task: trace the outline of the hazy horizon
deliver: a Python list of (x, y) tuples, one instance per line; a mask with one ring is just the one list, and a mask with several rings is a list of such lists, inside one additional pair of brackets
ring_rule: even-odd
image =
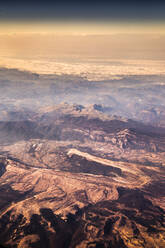
[(64, 0), (60, 3), (54, 2), (50, 0), (46, 2), (42, 0), (39, 3), (30, 1), (26, 2), (18, 1), (7, 1), (1, 5), (0, 12), (0, 56), (19, 58), (32, 58), (67, 59), (78, 58), (73, 62), (79, 62), (80, 58), (114, 59), (165, 60), (165, 18), (164, 13), (165, 7), (165, 3), (161, 1), (145, 1), (141, 2), (127, 0), (123, 1), (119, 0), (115, 1), (104, 1), (101, 3), (98, 1), (88, 1), (78, 2), (73, 0), (68, 2)]

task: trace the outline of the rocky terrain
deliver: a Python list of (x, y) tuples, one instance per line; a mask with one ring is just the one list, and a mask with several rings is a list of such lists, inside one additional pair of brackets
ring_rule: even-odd
[(0, 242), (4, 247), (17, 248), (59, 248), (86, 247), (90, 248), (94, 247), (129, 248), (139, 247), (152, 248), (163, 248), (165, 244), (165, 195), (164, 191), (165, 183), (165, 127), (155, 127), (122, 117), (110, 116), (104, 113), (99, 105), (92, 105), (88, 107), (72, 104), (61, 104), (50, 107), (44, 107), (36, 111), (23, 111), (7, 112), (7, 118), (0, 122), (0, 203)]
[(112, 79), (97, 81), (89, 80), (81, 75), (42, 75), (14, 69), (8, 69), (0, 68), (0, 75), (0, 214), (0, 244), (8, 248), (123, 248), (165, 248), (165, 242), (165, 113), (164, 109), (165, 79), (164, 74), (160, 75), (117, 75)]

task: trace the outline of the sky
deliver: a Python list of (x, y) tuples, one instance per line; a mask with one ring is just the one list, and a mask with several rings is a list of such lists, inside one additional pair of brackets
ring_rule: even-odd
[(8, 1), (3, 1), (0, 6), (0, 33), (21, 32), (42, 32), (73, 33), (112, 33), (116, 32), (118, 33), (125, 32), (123, 33), (136, 32), (152, 32), (163, 33), (165, 25), (165, 1), (155, 0), (138, 0), (140, 1), (132, 0), (108, 0), (110, 1), (102, 0), (74, 1), (66, 0), (56, 1), (44, 0), (36, 1)]
[(67, 0), (55, 1), (48, 0), (32, 1), (12, 1), (6, 0), (0, 4), (0, 56), (14, 56), (18, 57), (25, 56), (56, 56), (61, 56), (66, 54), (71, 55), (96, 56), (107, 56), (113, 59), (117, 58), (152, 59), (165, 59), (165, 1), (155, 0), (111, 0), (107, 1), (105, 0), (71, 1)]
[(93, 0), (83, 1), (78, 0), (76, 1), (72, 0), (50, 1), (51, 0), (43, 1), (44, 0), (36, 1), (16, 1), (7, 1), (1, 2), (0, 13), (1, 19), (5, 19), (30, 20), (60, 20), (78, 19), (85, 20), (83, 19), (94, 20), (101, 20), (105, 19), (112, 20), (120, 19), (131, 20), (142, 20), (140, 21), (149, 20), (165, 20), (164, 9), (165, 5), (164, 1), (156, 0), (108, 0), (110, 1), (102, 0)]

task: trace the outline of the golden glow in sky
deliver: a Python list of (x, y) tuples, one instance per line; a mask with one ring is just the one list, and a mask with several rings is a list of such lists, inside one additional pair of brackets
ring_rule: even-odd
[(160, 60), (165, 59), (165, 22), (152, 22), (142, 21), (144, 22), (108, 21), (67, 21), (37, 21), (18, 21), (0, 21), (0, 56), (6, 56), (19, 58), (20, 57), (46, 57), (59, 58), (68, 56), (68, 58), (75, 57), (81, 57), (85, 58), (90, 57), (107, 57), (111, 59), (153, 59)]
[(67, 34), (75, 35), (96, 34), (119, 34), (123, 33), (127, 34), (131, 33), (146, 34), (150, 33), (151, 34), (165, 34), (165, 22), (131, 22), (121, 21), (115, 22), (101, 21), (99, 22), (95, 21), (85, 22), (77, 21), (79, 22), (74, 21), (62, 22), (63, 21), (41, 22), (20, 22), (0, 21), (0, 34), (26, 33), (50, 33), (66, 35)]

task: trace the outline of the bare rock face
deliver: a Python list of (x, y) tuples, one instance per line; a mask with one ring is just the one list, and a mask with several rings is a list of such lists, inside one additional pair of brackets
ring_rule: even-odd
[(52, 109), (47, 109), (33, 115), (33, 120), (20, 121), (14, 122), (9, 121), (0, 123), (0, 128), (2, 136), (0, 147), (1, 154), (0, 163), (0, 243), (6, 247), (15, 248), (91, 248), (95, 247), (128, 248), (136, 247), (157, 248), (165, 248), (165, 195), (164, 191), (165, 183), (165, 154), (164, 129), (145, 125), (134, 121), (112, 117), (105, 117), (100, 106), (95, 106), (95, 113), (80, 106), (73, 106), (69, 107), (65, 104), (60, 107), (56, 106)]
[(5, 173), (6, 169), (7, 162), (5, 157), (1, 156), (0, 157), (0, 177)]

